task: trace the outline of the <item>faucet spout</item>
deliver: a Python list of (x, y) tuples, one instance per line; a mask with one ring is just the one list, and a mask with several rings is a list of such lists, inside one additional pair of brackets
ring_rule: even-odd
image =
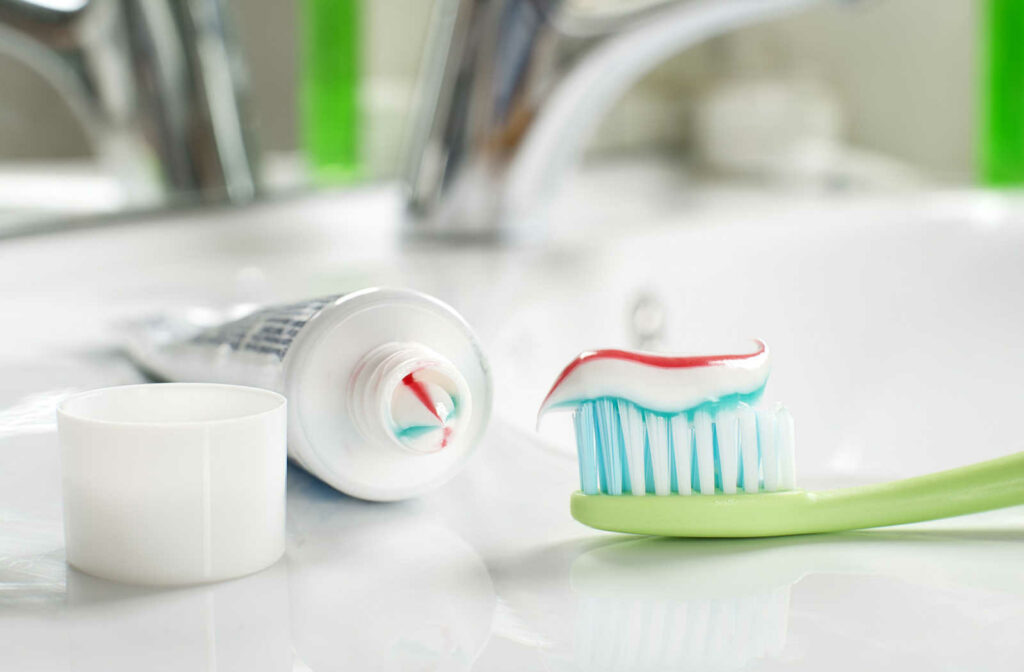
[(668, 57), (715, 36), (803, 9), (822, 0), (696, 0), (650, 3), (638, 10), (604, 18), (583, 15), (563, 0), (459, 0), (457, 7), (443, 3), (436, 19), (437, 33), (450, 44), (446, 53), (428, 58), (439, 66), (424, 76), (428, 112), (413, 138), (409, 178), (409, 211), (413, 232), (488, 239), (536, 237), (544, 226), (544, 207), (605, 113), (632, 84)]
[(0, 0), (0, 46), (38, 71), (61, 92), (87, 132), (99, 157), (107, 162), (122, 179), (127, 205), (150, 207), (190, 201), (249, 201), (259, 189), (255, 153), (247, 120), (243, 72), (220, 0)]

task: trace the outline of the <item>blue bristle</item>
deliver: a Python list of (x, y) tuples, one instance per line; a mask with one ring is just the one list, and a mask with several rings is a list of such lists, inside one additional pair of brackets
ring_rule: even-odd
[(679, 493), (679, 490), (674, 445), (676, 437), (670, 435), (669, 454), (670, 484), (670, 488), (671, 492)]
[(715, 490), (722, 490), (723, 487), (721, 465), (721, 457), (720, 453), (717, 428), (713, 427), (712, 432), (714, 464), (715, 466), (714, 473)]
[(593, 408), (591, 404), (585, 404), (576, 411), (575, 421), (581, 488), (585, 494), (597, 494), (601, 489), (601, 480), (598, 465), (598, 448), (595, 435), (596, 427)]
[[(621, 486), (623, 494), (632, 494), (629, 464), (626, 454), (625, 441), (623, 437), (621, 422), (616, 421), (615, 426), (617, 431), (613, 433), (618, 448), (619, 462), (621, 466)], [(618, 404), (616, 404), (615, 412), (618, 416)]]
[(699, 472), (697, 468), (697, 450), (695, 444), (691, 441), (690, 449), (691, 455), (691, 491), (695, 493), (700, 491)]
[(652, 494), (655, 492), (654, 477), (654, 470), (649, 439), (645, 439), (644, 456), (645, 480), (646, 493)]

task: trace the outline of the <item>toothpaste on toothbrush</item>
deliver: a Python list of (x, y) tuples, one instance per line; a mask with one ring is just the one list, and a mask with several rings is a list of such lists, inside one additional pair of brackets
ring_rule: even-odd
[(770, 411), (756, 407), (769, 377), (770, 359), (766, 344), (759, 340), (738, 351), (727, 354), (677, 356), (619, 350), (603, 350), (581, 353), (561, 372), (540, 408), (540, 415), (555, 409), (573, 410), (582, 492), (586, 495), (703, 494), (769, 491), (792, 488), (792, 421), (785, 409)]
[(277, 390), (288, 398), (289, 456), (306, 470), (344, 493), (368, 500), (402, 500), (434, 488), (454, 475), (471, 455), (488, 421), (492, 398), (489, 368), (470, 326), (450, 307), (434, 298), (409, 290), (372, 289), (267, 308), (218, 324), (168, 319), (137, 325), (127, 347), (138, 366), (165, 380), (243, 384)]
[(689, 410), (705, 404), (734, 401), (753, 402), (760, 396), (767, 382), (770, 370), (770, 355), (764, 341), (756, 340), (743, 350), (733, 354), (675, 356), (610, 349), (584, 352), (577, 356), (560, 374), (541, 406), (540, 414), (559, 408), (575, 407), (581, 402), (605, 397), (626, 399), (647, 410), (664, 413), (676, 413)]

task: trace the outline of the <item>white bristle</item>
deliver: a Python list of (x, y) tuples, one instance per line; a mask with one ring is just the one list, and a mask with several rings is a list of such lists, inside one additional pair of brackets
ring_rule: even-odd
[(701, 495), (713, 495), (715, 491), (714, 475), (715, 471), (714, 459), (713, 428), (711, 416), (707, 411), (701, 410), (694, 413), (693, 425), (695, 450), (696, 449), (699, 490)]
[(685, 495), (691, 494), (691, 466), (692, 444), (692, 431), (685, 415), (679, 414), (669, 417), (669, 423), (671, 430), (671, 437), (678, 493)]
[(735, 494), (737, 490), (739, 453), (737, 417), (731, 409), (723, 409), (717, 415), (715, 420), (717, 436), (718, 453), (722, 483), (722, 489), (725, 494)]
[(756, 419), (756, 413), (752, 407), (745, 405), (741, 405), (738, 410), (740, 451), (742, 456), (744, 490), (751, 493), (756, 492), (760, 489), (759, 458)]
[(648, 443), (650, 449), (655, 495), (668, 495), (671, 491), (671, 479), (669, 453), (669, 419), (659, 414), (648, 414), (646, 423)]
[(630, 490), (633, 495), (641, 496), (646, 493), (645, 464), (644, 456), (645, 446), (645, 432), (644, 421), (641, 410), (633, 404), (619, 404), (618, 408), (623, 440), (625, 444), (625, 451), (628, 471)]
[(775, 413), (776, 449), (778, 453), (780, 474), (779, 485), (780, 489), (787, 490), (795, 488), (796, 483), (795, 474), (795, 452), (793, 419), (789, 411), (780, 405)]
[(764, 490), (773, 491), (779, 489), (779, 481), (778, 460), (775, 445), (775, 439), (774, 424), (770, 415), (766, 414), (758, 414), (757, 425), (764, 479)]
[(744, 403), (669, 415), (648, 411), (626, 401), (603, 398), (579, 406), (574, 417), (578, 447), (581, 488), (585, 494), (690, 495), (695, 490), (703, 495), (748, 493), (794, 489), (796, 484), (793, 417), (781, 405), (774, 410), (757, 410)]

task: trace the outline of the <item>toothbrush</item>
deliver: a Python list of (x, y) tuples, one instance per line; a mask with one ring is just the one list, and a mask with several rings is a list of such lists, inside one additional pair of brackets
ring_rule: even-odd
[(583, 352), (564, 369), (541, 406), (540, 415), (559, 409), (573, 409), (582, 490), (571, 495), (571, 513), (577, 520), (592, 527), (610, 531), (680, 537), (763, 537), (827, 532), (887, 526), (957, 516), (1024, 503), (1024, 452), (959, 468), (893, 482), (817, 492), (796, 489), (793, 420), (786, 408), (765, 409), (759, 403), (770, 369), (769, 350), (762, 340), (742, 352), (727, 355), (669, 356), (620, 350)]

